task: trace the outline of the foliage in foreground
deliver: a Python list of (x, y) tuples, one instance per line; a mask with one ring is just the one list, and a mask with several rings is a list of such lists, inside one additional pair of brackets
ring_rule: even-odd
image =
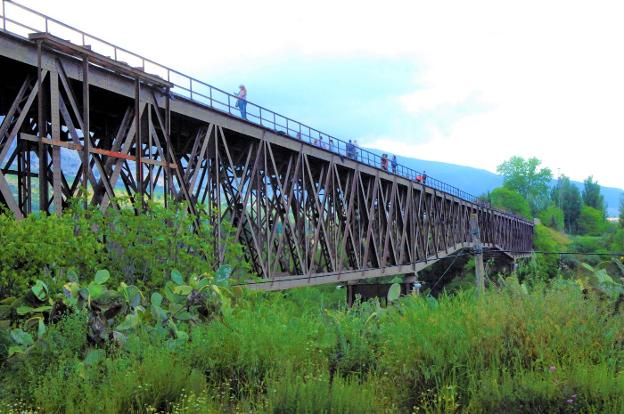
[[(8, 214), (0, 214), (0, 298), (20, 295), (39, 278), (48, 284), (54, 278), (64, 280), (73, 274), (82, 281), (88, 281), (99, 269), (108, 269), (115, 283), (123, 282), (127, 284), (150, 289), (163, 287), (172, 269), (178, 269), (183, 275), (202, 274), (212, 271), (215, 266), (214, 238), (208, 212), (200, 212), (199, 226), (194, 223), (194, 219), (182, 203), (166, 208), (156, 203), (150, 203), (142, 214), (137, 215), (134, 208), (108, 209), (104, 215), (97, 207), (85, 210), (76, 205), (59, 217), (55, 215), (30, 215), (21, 221)], [(240, 246), (233, 242), (233, 234), (227, 225), (223, 224), (221, 235), (230, 234), (230, 238), (223, 241), (225, 262), (238, 265), (233, 271), (246, 272)]]
[(190, 325), (189, 340), (172, 347), (168, 335), (156, 335), (141, 327), (122, 344), (108, 343), (100, 359), (85, 361), (89, 349), (88, 320), (82, 312), (66, 316), (48, 329), (46, 344), (4, 360), (0, 376), (0, 407), (7, 412), (13, 403), (43, 412), (85, 412), (102, 413), (135, 412), (336, 412), (622, 412), (624, 408), (624, 317), (614, 310), (612, 299), (580, 289), (575, 282), (560, 280), (528, 290), (512, 278), (499, 290), (490, 290), (479, 299), (470, 290), (451, 297), (407, 297), (388, 309), (370, 301), (345, 310), (336, 297), (341, 293), (323, 288), (247, 296), (236, 307), (209, 322)]

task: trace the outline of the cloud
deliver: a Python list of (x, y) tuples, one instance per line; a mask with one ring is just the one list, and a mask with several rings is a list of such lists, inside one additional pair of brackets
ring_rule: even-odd
[[(624, 7), (620, 1), (532, 0), (517, 2), (494, 0), (454, 1), (335, 1), (295, 2), (284, 0), (222, 2), (169, 1), (155, 0), (146, 8), (144, 3), (115, 0), (96, 4), (79, 0), (22, 0), (22, 2), (123, 46), (225, 88), (237, 85), (240, 79), (251, 80), (250, 91), (262, 104), (340, 136), (362, 138), (370, 145), (419, 157), (492, 169), (511, 155), (537, 156), (548, 166), (579, 180), (593, 173), (601, 184), (624, 187), (624, 177), (619, 168), (623, 145), (624, 54), (620, 53), (624, 27), (621, 23)], [(393, 70), (393, 65), (400, 65), (407, 70)]]

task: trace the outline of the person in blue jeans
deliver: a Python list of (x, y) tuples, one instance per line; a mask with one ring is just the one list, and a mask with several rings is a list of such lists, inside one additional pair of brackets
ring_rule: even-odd
[(397, 170), (397, 160), (396, 155), (393, 155), (391, 161), (391, 166), (392, 172), (396, 174)]
[(239, 109), (241, 116), (243, 119), (247, 119), (246, 114), (246, 109), (247, 101), (246, 99), (247, 95), (247, 91), (244, 85), (241, 84), (239, 87), (239, 92), (237, 95), (236, 107)]

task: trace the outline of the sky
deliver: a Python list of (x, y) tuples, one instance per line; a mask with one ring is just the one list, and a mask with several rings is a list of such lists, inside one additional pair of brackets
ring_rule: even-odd
[(288, 0), (238, 1), (153, 1), (17, 0), (22, 3), (76, 27), (228, 91), (234, 92), (241, 82), (247, 86), (249, 100), (343, 139), (358, 139), (361, 145), (415, 158), (467, 165), (495, 172), (496, 166), (512, 156), (537, 157), (558, 176), (559, 172), (579, 181), (591, 175), (602, 185), (624, 188), (621, 162), (624, 152), (624, 30), (624, 2), (595, 0), (451, 1), (356, 1), (318, 0), (307, 2)]

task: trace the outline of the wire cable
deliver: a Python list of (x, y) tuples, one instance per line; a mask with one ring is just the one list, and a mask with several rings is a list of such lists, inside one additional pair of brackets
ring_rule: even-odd
[(624, 256), (624, 252), (615, 252), (599, 253), (577, 252), (556, 252), (540, 251), (536, 250), (528, 251), (503, 250), (502, 250), (490, 250), (486, 253), (503, 253), (526, 254), (533, 254), (556, 255), (571, 255), (604, 256), (613, 256), (615, 257), (620, 256)]
[(452, 262), (451, 263), (436, 282), (431, 288), (431, 291), (433, 291), (437, 285), (442, 279), (446, 274), (452, 267), (459, 256), (455, 256)]

